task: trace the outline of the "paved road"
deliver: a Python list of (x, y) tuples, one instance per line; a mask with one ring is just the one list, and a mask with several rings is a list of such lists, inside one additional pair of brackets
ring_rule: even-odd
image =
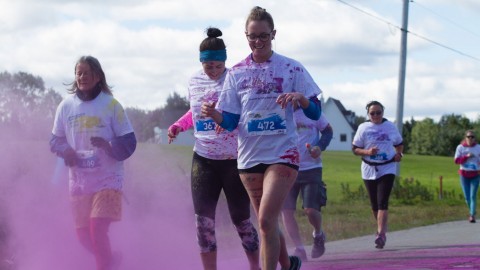
[(312, 259), (308, 262), (303, 263), (302, 270), (332, 269), (417, 269), (421, 270), (434, 269), (480, 269), (480, 223), (471, 224), (466, 221), (455, 221), (389, 233), (387, 235), (387, 243), (384, 249), (380, 250), (374, 248), (374, 236), (367, 236), (344, 240), (330, 242), (326, 242), (326, 252), (320, 259)]
[[(325, 255), (317, 259), (312, 259), (302, 264), (301, 270), (367, 270), (374, 269), (387, 270), (392, 269), (399, 270), (468, 269), (480, 269), (480, 223), (471, 224), (467, 220), (450, 222), (387, 233), (387, 242), (385, 248), (380, 250), (374, 247), (374, 235), (336, 241), (327, 242)], [(245, 258), (240, 250), (236, 250), (231, 257), (227, 256), (224, 251), (220, 250), (218, 269), (238, 270), (249, 269)], [(312, 247), (307, 247), (308, 255)]]

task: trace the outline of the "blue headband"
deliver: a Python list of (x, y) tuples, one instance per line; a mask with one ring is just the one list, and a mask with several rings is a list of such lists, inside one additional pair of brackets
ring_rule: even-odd
[(201, 51), (200, 54), (200, 62), (215, 61), (220, 61), (225, 62), (227, 58), (226, 51), (226, 49), (222, 49), (224, 50), (209, 50)]

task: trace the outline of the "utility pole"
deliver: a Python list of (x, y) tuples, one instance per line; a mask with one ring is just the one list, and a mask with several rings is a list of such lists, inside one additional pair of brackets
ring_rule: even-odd
[(401, 33), (401, 47), (400, 60), (399, 79), (397, 97), (397, 102), (396, 121), (397, 127), (401, 135), (402, 134), (403, 124), (403, 115), (404, 99), (405, 77), (407, 49), (408, 20), (409, 0), (403, 0), (402, 24)]

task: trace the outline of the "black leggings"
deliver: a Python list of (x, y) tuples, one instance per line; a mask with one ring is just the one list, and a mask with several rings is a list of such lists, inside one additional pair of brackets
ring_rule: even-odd
[(215, 219), (215, 213), (220, 194), (223, 189), (226, 198), (231, 219), (236, 226), (241, 222), (250, 218), (250, 202), (249, 197), (240, 179), (237, 167), (237, 160), (214, 160), (206, 158), (194, 153), (192, 161), (191, 178), (191, 189), (195, 213), (197, 215)]
[(364, 178), (364, 183), (366, 188), (369, 195), (372, 210), (376, 212), (376, 211), (381, 210), (388, 210), (389, 197), (394, 184), (395, 176), (394, 174), (386, 174), (375, 180), (365, 180)]

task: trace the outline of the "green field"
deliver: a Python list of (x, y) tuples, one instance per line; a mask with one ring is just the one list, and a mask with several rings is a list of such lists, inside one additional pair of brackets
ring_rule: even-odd
[[(448, 221), (466, 219), (468, 213), (464, 202), (458, 198), (461, 192), (457, 171), (459, 166), (453, 163), (453, 157), (420, 156), (414, 155), (405, 155), (401, 164), (400, 177), (417, 180), (435, 194), (433, 201), (424, 202), (414, 205), (402, 205), (392, 201), (390, 205), (389, 231), (398, 230)], [(357, 190), (363, 184), (360, 173), (360, 158), (350, 152), (326, 151), (323, 155), (324, 170), (323, 175), (328, 191), (328, 202), (327, 207), (323, 209), (323, 224), (329, 241), (342, 239), (371, 234), (375, 233), (375, 223), (367, 200), (349, 201), (344, 203), (342, 194), (341, 183), (349, 184), (351, 189)], [(181, 168), (187, 176), (183, 179), (188, 180), (192, 151), (190, 147), (170, 145), (161, 145), (141, 144), (132, 162), (141, 162), (144, 168), (157, 168), (158, 153), (162, 153), (162, 157), (169, 156), (168, 163), (175, 164), (170, 166)], [(311, 243), (311, 230), (305, 215), (300, 211), (297, 216), (301, 227), (302, 235), (307, 243)], [(453, 192), (457, 199), (453, 200), (439, 199), (437, 193), (440, 188), (440, 177), (443, 178), (443, 190)], [(186, 187), (189, 183), (184, 183)]]
[[(458, 195), (461, 190), (457, 171), (459, 167), (453, 161), (453, 157), (423, 156), (406, 154), (401, 162), (400, 175), (401, 179), (408, 178), (412, 178), (419, 181), (423, 185), (434, 190), (440, 188), (440, 177), (443, 177), (443, 190), (454, 190)], [(363, 184), (360, 172), (360, 157), (354, 156), (351, 152), (329, 151), (323, 152), (323, 177), (329, 189), (328, 193), (330, 201), (339, 202), (341, 191), (340, 183), (348, 183), (352, 187), (356, 187)]]

